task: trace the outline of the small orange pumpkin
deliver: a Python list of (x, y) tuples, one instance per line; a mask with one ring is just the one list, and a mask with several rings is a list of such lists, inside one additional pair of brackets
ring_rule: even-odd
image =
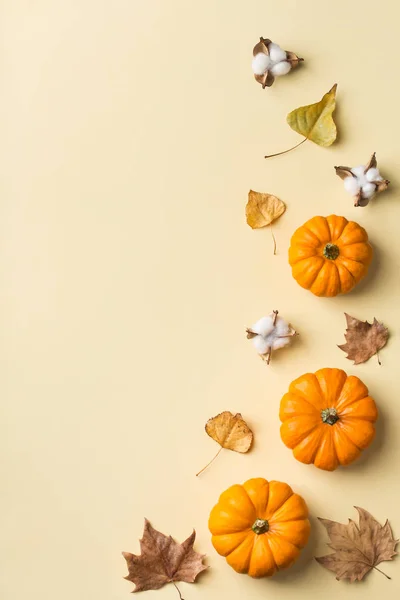
[(304, 288), (319, 296), (330, 297), (349, 292), (367, 273), (373, 254), (372, 248), (368, 242), (368, 236), (364, 228), (354, 222), (342, 217), (332, 215), (327, 217), (316, 216), (297, 229), (292, 237), (289, 252), (289, 261), (294, 279)]
[(209, 520), (209, 528), (212, 534), (212, 543), (217, 552), (226, 558), (227, 562), (235, 571), (255, 577), (273, 576), (277, 570), (289, 567), (298, 557), (301, 549), (305, 546), (308, 540), (310, 529), (307, 506), (302, 497), (294, 493), (288, 484), (275, 481), (268, 481), (262, 478), (247, 480), (243, 485), (233, 485), (222, 493), (216, 506), (212, 509)]
[(286, 446), (293, 450), (294, 457), (301, 462), (308, 464), (312, 463), (319, 468), (332, 472), (340, 465), (348, 465), (360, 456), (361, 451), (369, 446), (375, 435), (374, 423), (378, 416), (376, 404), (368, 394), (368, 389), (358, 377), (348, 375), (341, 369), (324, 368), (314, 373), (307, 373), (292, 382), (287, 393), (283, 397), (280, 405), (281, 437)]

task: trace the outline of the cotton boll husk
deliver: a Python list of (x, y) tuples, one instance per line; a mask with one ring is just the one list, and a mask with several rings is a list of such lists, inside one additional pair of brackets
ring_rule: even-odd
[(285, 60), (273, 65), (270, 70), (271, 70), (271, 73), (275, 76), (282, 76), (288, 73), (291, 69), (291, 64), (287, 61)]
[(379, 169), (375, 168), (371, 168), (367, 171), (366, 176), (366, 178), (368, 182), (372, 182), (378, 180), (380, 176)]
[(260, 318), (251, 328), (252, 331), (264, 337), (268, 336), (274, 329), (273, 319), (275, 315), (271, 315)]
[(259, 53), (253, 57), (252, 64), (252, 70), (255, 75), (261, 75), (265, 74), (270, 67), (272, 62), (269, 56), (263, 53)]
[(344, 179), (344, 186), (347, 192), (351, 194), (351, 195), (355, 195), (359, 192), (360, 188), (360, 185), (357, 177), (349, 176)]
[(282, 50), (279, 45), (274, 43), (270, 43), (268, 47), (269, 52), (271, 60), (275, 63), (286, 60), (286, 51)]
[(271, 349), (270, 343), (267, 338), (262, 337), (261, 335), (258, 335), (252, 339), (253, 344), (257, 352), (262, 355), (268, 353)]
[(369, 199), (370, 198), (373, 196), (376, 190), (376, 186), (372, 183), (368, 182), (369, 183), (364, 184), (362, 188), (362, 193), (364, 197), (365, 198)]

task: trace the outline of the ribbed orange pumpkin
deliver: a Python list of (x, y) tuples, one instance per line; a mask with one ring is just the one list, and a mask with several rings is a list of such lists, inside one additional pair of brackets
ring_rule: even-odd
[(272, 576), (277, 570), (287, 568), (298, 558), (300, 551), (307, 543), (310, 529), (307, 506), (302, 497), (294, 493), (288, 484), (275, 481), (269, 482), (261, 477), (246, 481), (243, 485), (233, 485), (221, 495), (216, 506), (212, 509), (209, 520), (209, 528), (212, 534), (212, 543), (217, 552), (226, 558), (227, 562), (235, 571), (255, 577)]
[(324, 368), (313, 374), (308, 372), (292, 382), (288, 393), (283, 396), (280, 406), (281, 437), (286, 446), (292, 449), (296, 459), (307, 464), (312, 463), (320, 469), (333, 471), (340, 465), (348, 465), (359, 457), (362, 450), (369, 446), (375, 435), (374, 423), (378, 415), (376, 404), (368, 394), (368, 389), (358, 377), (348, 375), (341, 369)]
[(373, 255), (372, 248), (368, 242), (368, 236), (365, 230), (356, 223), (339, 216), (332, 215), (325, 218), (318, 216), (314, 217), (298, 228), (292, 237), (289, 252), (289, 261), (294, 279), (304, 288), (309, 290), (318, 296), (330, 297), (349, 292), (366, 274)]

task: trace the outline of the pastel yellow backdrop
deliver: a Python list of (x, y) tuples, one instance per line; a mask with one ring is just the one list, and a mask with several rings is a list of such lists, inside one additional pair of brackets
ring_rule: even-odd
[[(196, 549), (207, 553), (210, 570), (195, 585), (181, 584), (185, 600), (200, 598), (353, 599), (399, 598), (400, 585), (399, 561), (383, 565), (392, 581), (373, 571), (363, 584), (339, 583), (311, 558), (329, 551), (317, 515), (343, 521), (357, 517), (353, 505), (365, 507), (383, 523), (387, 517), (400, 537), (398, 464), (400, 459), (399, 371), (400, 213), (398, 169), (400, 162), (398, 113), (400, 90), (397, 69), (399, 8), (397, 2), (338, 1), (319, 4), (312, 0), (273, 2), (151, 0), (1, 0), (3, 63), (2, 67), (1, 322), (2, 405), (1, 596), (6, 600), (88, 600), (124, 600), (133, 586), (121, 578), (127, 573), (121, 550), (138, 552), (144, 516), (157, 528), (182, 541), (196, 527)], [(297, 566), (271, 580), (251, 580), (232, 571), (211, 547), (207, 516), (222, 489), (255, 475), (289, 482), (308, 501), (314, 533)], [(356, 465), (329, 474), (296, 462), (279, 437), (278, 401), (294, 377), (326, 366), (339, 367), (365, 380), (380, 409), (377, 440)], [(357, 220), (367, 229), (376, 254), (370, 275), (350, 296), (321, 300), (300, 288), (291, 278), (286, 254), (292, 232), (309, 217), (334, 213)], [(319, 100), (337, 81), (339, 141), (329, 150), (308, 143), (289, 155), (265, 161), (263, 156), (298, 143), (299, 137), (285, 123), (286, 114), (295, 107)], [(392, 334), (379, 368), (376, 359), (356, 368), (336, 346), (344, 341), (344, 310), (362, 319), (378, 318), (387, 324)], [(206, 420), (224, 409), (241, 412), (254, 429), (256, 442), (250, 455), (223, 452), (211, 468), (196, 480), (195, 473), (212, 457), (217, 447), (203, 431)], [(355, 209), (332, 167), (337, 164), (354, 165), (367, 161), (373, 150), (393, 188), (366, 207)], [(277, 353), (268, 369), (244, 336), (245, 327), (276, 307), (301, 333), (293, 348)], [(253, 79), (250, 66), (252, 46), (262, 34), (305, 57), (305, 65), (264, 91)], [(274, 193), (287, 203), (287, 211), (275, 226), (279, 254), (273, 257), (270, 231), (253, 231), (245, 224), (244, 209), (249, 188)], [(149, 600), (177, 599), (173, 586), (146, 593)]]

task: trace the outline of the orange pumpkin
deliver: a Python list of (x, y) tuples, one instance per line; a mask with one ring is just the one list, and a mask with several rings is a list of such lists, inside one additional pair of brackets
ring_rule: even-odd
[(293, 450), (294, 457), (301, 462), (308, 464), (312, 463), (319, 468), (330, 471), (334, 470), (340, 465), (347, 465), (354, 461), (373, 440), (375, 433), (374, 423), (378, 416), (376, 404), (368, 394), (368, 389), (358, 377), (348, 375), (341, 369), (324, 368), (314, 373), (308, 373), (291, 382), (288, 393), (283, 396), (280, 406), (281, 437), (286, 446)]
[(349, 292), (367, 273), (373, 254), (372, 248), (368, 242), (368, 236), (365, 230), (356, 223), (339, 216), (332, 215), (327, 217), (316, 216), (297, 229), (292, 237), (289, 252), (289, 261), (294, 279), (304, 288), (309, 290), (318, 296), (330, 297)]
[(243, 485), (233, 485), (222, 493), (216, 506), (212, 509), (209, 520), (209, 528), (212, 534), (212, 543), (217, 552), (226, 558), (227, 562), (235, 571), (255, 577), (272, 576), (277, 570), (289, 567), (298, 557), (301, 549), (305, 546), (308, 540), (310, 529), (307, 506), (302, 497), (294, 493), (288, 484), (275, 481), (269, 482), (261, 477), (246, 481)]

